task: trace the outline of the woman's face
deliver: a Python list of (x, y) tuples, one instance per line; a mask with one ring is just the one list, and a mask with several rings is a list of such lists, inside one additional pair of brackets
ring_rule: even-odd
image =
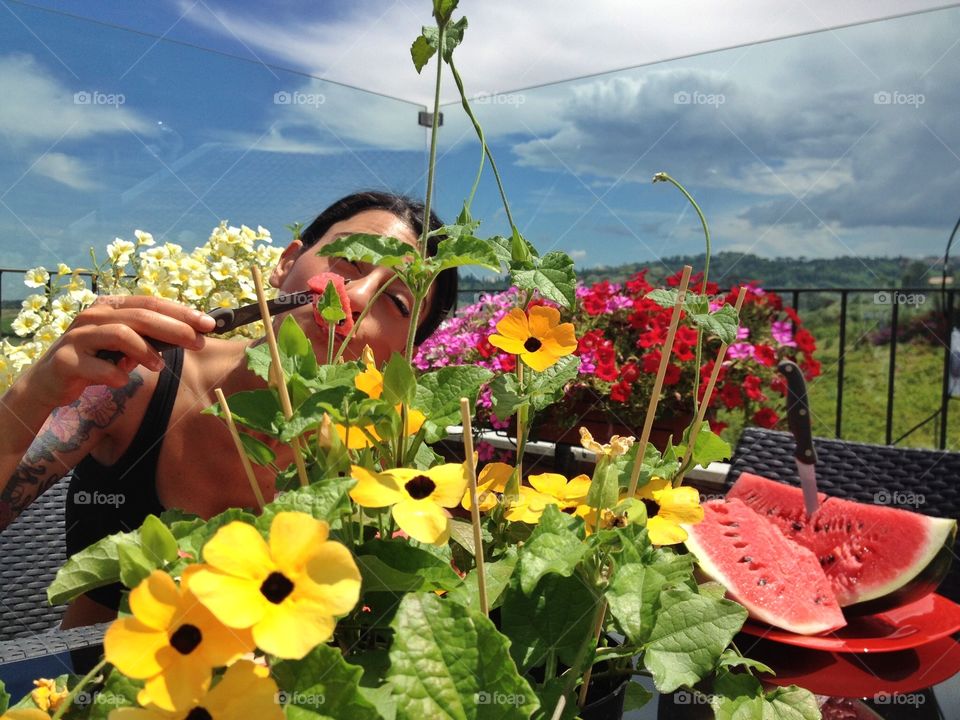
[[(353, 263), (342, 258), (319, 257), (316, 252), (323, 246), (341, 237), (356, 233), (391, 236), (415, 247), (418, 239), (406, 224), (389, 211), (375, 209), (364, 211), (333, 225), (319, 241), (307, 248), (298, 240), (293, 241), (284, 252), (280, 262), (269, 281), (283, 292), (296, 292), (306, 290), (309, 278), (322, 272), (335, 272), (344, 278), (353, 316), (355, 320), (383, 285), (390, 283), (364, 318), (344, 354), (345, 359), (358, 359), (365, 345), (369, 345), (379, 363), (385, 362), (393, 351), (403, 352), (411, 319), (413, 295), (391, 269), (363, 263)], [(319, 359), (326, 359), (327, 331), (315, 324), (311, 306), (304, 306), (291, 311), (313, 344)], [(422, 318), (429, 312), (431, 298), (429, 295), (421, 313)], [(285, 316), (285, 312), (276, 318), (275, 328)], [(338, 331), (338, 345), (345, 334)]]

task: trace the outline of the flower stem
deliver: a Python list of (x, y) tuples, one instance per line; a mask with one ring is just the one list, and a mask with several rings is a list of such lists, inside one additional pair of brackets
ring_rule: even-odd
[(392, 282), (400, 276), (395, 276), (382, 285), (371, 298), (358, 317), (350, 331), (341, 343), (332, 361), (335, 362), (341, 358), (349, 343), (358, 331), (360, 325), (381, 295), (385, 292)]
[(439, 49), (437, 55), (437, 68), (435, 86), (435, 92), (431, 131), (431, 140), (428, 167), (428, 175), (424, 208), (423, 226), (419, 243), (419, 249), (421, 257), (427, 257), (427, 241), (430, 230), (431, 202), (434, 185), (434, 181), (439, 120), (440, 96), (443, 60), (442, 50), (444, 43), (446, 22), (438, 22), (437, 46)]
[(328, 336), (327, 359), (327, 364), (333, 364), (335, 336), (335, 325), (328, 322)]
[(52, 717), (52, 720), (56, 720), (62, 717), (70, 707), (76, 697), (86, 686), (107, 664), (107, 660), (104, 658), (86, 674), (68, 694), (55, 713)]

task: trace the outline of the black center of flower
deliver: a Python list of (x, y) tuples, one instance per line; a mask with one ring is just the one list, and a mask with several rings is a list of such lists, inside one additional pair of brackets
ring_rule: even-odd
[(534, 337), (530, 337), (525, 341), (524, 345), (524, 349), (528, 352), (532, 353), (538, 351), (542, 346), (542, 342), (538, 339)]
[(190, 624), (183, 624), (170, 636), (170, 645), (176, 650), (183, 655), (188, 655), (202, 642), (202, 634), (199, 628)]
[(281, 573), (274, 571), (262, 583), (260, 589), (261, 594), (269, 601), (275, 604), (279, 604), (294, 590), (294, 584)]
[(194, 707), (184, 719), (185, 720), (212, 720), (212, 716), (204, 707)]
[(404, 487), (411, 497), (416, 500), (423, 499), (430, 496), (437, 486), (432, 479), (424, 475), (417, 475), (406, 483)]
[(654, 517), (659, 511), (660, 507), (658, 503), (651, 499), (643, 499), (642, 501), (646, 509), (648, 518)]

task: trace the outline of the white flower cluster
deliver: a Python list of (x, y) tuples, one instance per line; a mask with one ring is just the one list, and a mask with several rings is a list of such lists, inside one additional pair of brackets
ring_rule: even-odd
[[(25, 272), (24, 283), (28, 288), (42, 290), (27, 296), (11, 326), (19, 339), (0, 339), (0, 392), (6, 390), (20, 373), (38, 358), (68, 327), (79, 312), (93, 303), (97, 296), (91, 289), (91, 278), (96, 278), (99, 295), (153, 295), (183, 303), (205, 311), (218, 307), (235, 307), (257, 301), (250, 267), (257, 264), (266, 275), (277, 263), (283, 248), (273, 247), (270, 232), (261, 226), (254, 230), (244, 225), (238, 228), (224, 222), (213, 230), (207, 242), (189, 253), (175, 243), (156, 244), (151, 234), (140, 230), (134, 232), (136, 243), (117, 238), (105, 248), (109, 262), (91, 271), (59, 263), (55, 277), (41, 266)], [(263, 332), (262, 323), (256, 322), (238, 329), (231, 334), (257, 338)], [(274, 293), (267, 289), (268, 298)]]

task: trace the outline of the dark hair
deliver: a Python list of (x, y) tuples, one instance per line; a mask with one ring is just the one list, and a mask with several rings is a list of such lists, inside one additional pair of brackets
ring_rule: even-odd
[[(385, 210), (393, 214), (407, 225), (419, 237), (423, 231), (424, 204), (405, 196), (379, 191), (362, 191), (342, 198), (331, 205), (319, 215), (300, 235), (304, 250), (319, 241), (333, 225), (368, 210)], [(458, 276), (456, 267), (440, 272), (434, 283), (434, 294), (429, 313), (422, 317), (414, 340), (419, 345), (434, 332), (444, 319), (456, 309), (458, 289)], [(439, 243), (443, 238), (439, 236), (433, 236), (428, 239), (427, 256), (436, 255)], [(442, 223), (436, 214), (431, 211), (430, 230), (440, 229)]]

